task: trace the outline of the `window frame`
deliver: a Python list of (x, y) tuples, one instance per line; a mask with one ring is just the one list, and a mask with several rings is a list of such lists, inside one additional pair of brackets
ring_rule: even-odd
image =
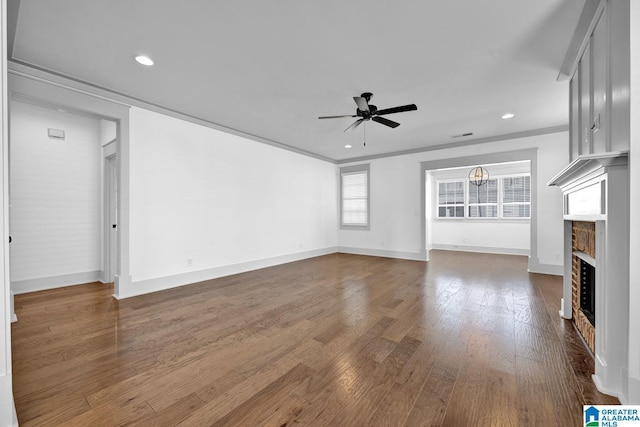
[[(369, 164), (363, 164), (354, 166), (340, 167), (339, 191), (340, 189), (340, 229), (347, 230), (370, 230), (370, 166)], [(344, 186), (343, 177), (346, 175), (362, 174), (362, 173), (366, 174), (366, 224), (345, 224), (344, 221)]]
[[(496, 182), (496, 203), (488, 202), (479, 203), (475, 202), (471, 203), (471, 192), (467, 191), (467, 193), (465, 201), (465, 218), (471, 220), (488, 220), (501, 219), (500, 213), (501, 213), (500, 199), (501, 193), (500, 184), (501, 186), (501, 177), (496, 177), (492, 178), (491, 177), (487, 180)], [(469, 213), (471, 207), (488, 207), (491, 206), (496, 206), (496, 216), (471, 216)], [(469, 180), (467, 183), (467, 190), (473, 186)], [(483, 184), (483, 186), (477, 187), (480, 189), (487, 184)]]
[[(531, 220), (531, 194), (532, 190), (531, 185), (531, 175), (527, 173), (522, 173), (520, 174), (513, 174), (502, 176), (500, 177), (499, 200), (500, 201), (499, 212), (500, 218), (507, 220)], [(513, 202), (505, 204), (503, 200), (504, 196), (505, 187), (501, 180), (508, 178), (517, 178), (521, 177), (529, 177), (529, 202)], [(525, 205), (529, 206), (529, 216), (525, 217), (508, 217), (503, 215), (504, 211), (503, 210), (505, 205)]]
[[(452, 178), (438, 179), (434, 180), (435, 184), (435, 188), (433, 200), (433, 204), (435, 208), (433, 215), (434, 220), (441, 221), (451, 220), (456, 221), (462, 220), (479, 221), (531, 221), (531, 181), (531, 173), (510, 173), (512, 174), (497, 175), (489, 179), (497, 181), (497, 203), (470, 203), (469, 199), (471, 195), (469, 189), (469, 182), (467, 178)], [(516, 178), (519, 177), (529, 177), (529, 202), (508, 203), (507, 205), (529, 205), (529, 217), (507, 217), (503, 216), (503, 209), (504, 185), (503, 180), (506, 178)], [(464, 215), (459, 217), (453, 217), (439, 216), (440, 206), (457, 206), (455, 205), (443, 205), (439, 204), (440, 198), (439, 188), (441, 183), (448, 183), (451, 182), (462, 182), (464, 190)], [(497, 206), (497, 215), (490, 217), (473, 217), (469, 215), (469, 206)]]
[[(435, 218), (439, 219), (454, 220), (462, 220), (466, 218), (466, 212), (467, 204), (466, 202), (467, 196), (466, 179), (461, 179), (456, 178), (454, 179), (450, 179), (436, 180), (436, 189), (435, 193), (436, 201), (436, 213)], [(440, 204), (440, 184), (456, 183), (461, 181), (463, 190), (463, 204)], [(463, 207), (463, 216), (455, 216), (451, 217), (447, 216), (439, 216), (441, 206), (442, 207)]]

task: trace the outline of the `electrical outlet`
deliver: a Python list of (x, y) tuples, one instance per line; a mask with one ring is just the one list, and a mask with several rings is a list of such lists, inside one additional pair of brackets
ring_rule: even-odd
[(193, 260), (189, 258), (189, 259), (186, 260), (186, 263), (187, 267), (191, 267), (193, 264)]
[(555, 258), (555, 260), (560, 261), (561, 259), (561, 258), (559, 253), (556, 253)]

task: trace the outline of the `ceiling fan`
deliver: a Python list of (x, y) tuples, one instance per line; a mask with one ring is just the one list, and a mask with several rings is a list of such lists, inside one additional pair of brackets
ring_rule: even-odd
[(368, 104), (373, 94), (369, 92), (365, 92), (358, 97), (352, 97), (357, 105), (356, 115), (323, 116), (318, 119), (327, 119), (351, 117), (353, 118), (358, 117), (360, 118), (344, 130), (345, 133), (354, 129), (365, 121), (372, 120), (381, 124), (394, 128), (398, 127), (401, 124), (380, 116), (390, 114), (408, 111), (412, 111), (417, 110), (417, 106), (414, 104), (400, 106), (379, 110), (374, 104)]

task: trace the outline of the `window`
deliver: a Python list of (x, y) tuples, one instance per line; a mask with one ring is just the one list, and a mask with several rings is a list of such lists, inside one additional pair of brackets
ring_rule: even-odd
[(366, 229), (369, 225), (369, 164), (341, 168), (341, 224), (342, 228), (353, 228)]
[(530, 218), (531, 202), (530, 175), (511, 175), (492, 178), (488, 180), (486, 184), (479, 186), (474, 185), (466, 179), (449, 180), (437, 181), (437, 218), (445, 218), (526, 219)]
[(531, 199), (530, 188), (530, 176), (514, 176), (512, 177), (506, 177), (502, 178), (502, 217), (509, 218), (530, 218), (530, 203)]
[(489, 179), (486, 183), (480, 186), (475, 185), (469, 181), (468, 184), (468, 192), (469, 196), (468, 201), (468, 218), (494, 218), (498, 217), (498, 179)]
[(464, 218), (465, 200), (464, 181), (451, 181), (449, 182), (438, 182), (438, 217), (443, 218)]

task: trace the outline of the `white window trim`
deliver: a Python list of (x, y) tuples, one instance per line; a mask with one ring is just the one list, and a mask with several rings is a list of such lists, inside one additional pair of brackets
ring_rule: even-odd
[[(340, 196), (340, 229), (349, 230), (370, 230), (370, 196), (371, 192), (370, 187), (370, 164), (361, 164), (363, 165), (358, 165), (343, 167), (340, 168), (339, 192)], [(343, 223), (344, 214), (343, 209), (343, 203), (344, 199), (343, 194), (343, 176), (351, 174), (361, 173), (366, 171), (367, 181), (367, 199), (366, 197), (367, 215), (366, 224), (361, 225), (347, 224)]]
[[(452, 220), (457, 221), (466, 219), (466, 212), (467, 206), (466, 202), (467, 198), (467, 194), (466, 179), (460, 178), (455, 178), (449, 179), (436, 180), (435, 183), (436, 189), (434, 193), (436, 198), (435, 202), (435, 211), (434, 218), (438, 220)], [(450, 183), (452, 182), (462, 182), (463, 186), (465, 204), (464, 202), (462, 205), (449, 204), (441, 205), (439, 202), (439, 183)], [(449, 207), (451, 206), (462, 206), (464, 210), (463, 216), (449, 217), (439, 217), (439, 207)]]
[[(531, 219), (531, 175), (528, 173), (521, 173), (519, 174), (512, 174), (504, 175), (500, 176), (499, 191), (499, 217), (503, 220), (525, 221)], [(504, 191), (504, 186), (502, 183), (502, 178), (515, 178), (517, 177), (529, 177), (529, 191), (530, 193), (529, 202), (523, 202), (503, 203)], [(529, 205), (529, 217), (506, 217), (502, 216), (504, 205)]]
[[(503, 210), (503, 201), (504, 186), (502, 182), (503, 178), (521, 177), (526, 176), (531, 177), (531, 173), (514, 173), (492, 176), (489, 178), (497, 180), (498, 190), (498, 201), (497, 205), (498, 213), (497, 217), (470, 217), (468, 214), (468, 209), (470, 205), (477, 206), (495, 206), (495, 203), (484, 203), (478, 204), (469, 202), (468, 178), (451, 178), (438, 180), (434, 180), (435, 184), (435, 189), (433, 198), (435, 211), (432, 218), (437, 221), (459, 221), (463, 220), (476, 221), (483, 221), (518, 222), (531, 220), (531, 198), (528, 202), (509, 203), (505, 205), (521, 205), (525, 204), (530, 206), (529, 213), (529, 217), (506, 217), (502, 216)], [(444, 206), (453, 206), (451, 205), (439, 205), (439, 183), (463, 182), (465, 202), (464, 207), (464, 216), (460, 217), (439, 217), (439, 207)]]

